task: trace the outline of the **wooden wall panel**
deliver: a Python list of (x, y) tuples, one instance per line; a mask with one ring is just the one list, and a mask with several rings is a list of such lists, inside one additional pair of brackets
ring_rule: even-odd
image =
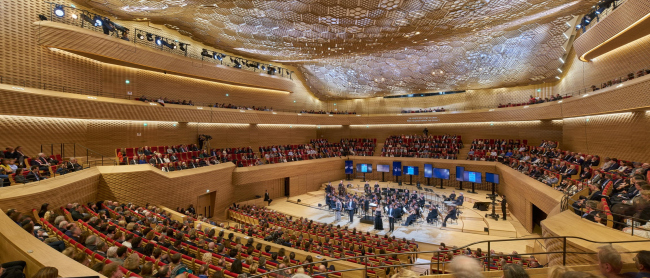
[(277, 199), (285, 196), (284, 178), (279, 178), (277, 179), (250, 183), (234, 187), (233, 200), (232, 202), (236, 202), (254, 199), (257, 196), (264, 197), (265, 190), (268, 190), (271, 199)]
[(102, 200), (115, 200), (121, 203), (152, 204), (159, 204), (171, 208), (186, 207), (190, 204), (196, 205), (199, 196), (208, 192), (217, 192), (215, 212), (216, 216), (222, 216), (226, 209), (233, 201), (232, 172), (235, 166), (232, 162), (218, 165), (183, 171), (165, 173), (158, 170), (149, 165), (121, 166), (101, 166), (96, 168), (101, 172), (101, 179), (98, 186), (97, 199)]
[(596, 154), (602, 157), (609, 157), (627, 160), (645, 162), (650, 161), (650, 152), (646, 146), (648, 135), (647, 126), (650, 126), (650, 114), (644, 110), (637, 112), (632, 112), (620, 113), (574, 118), (564, 120), (563, 130), (564, 144), (561, 148), (589, 154)]
[[(2, 136), (0, 136), (0, 145), (3, 151), (7, 147), (13, 147), (22, 146), (26, 155), (33, 157), (41, 151), (41, 145), (44, 145), (42, 150), (49, 155), (51, 151), (51, 143), (70, 143), (74, 142), (83, 145), (87, 145), (87, 121), (76, 119), (48, 118), (38, 117), (20, 117), (22, 116), (10, 117), (4, 116), (0, 118), (0, 126), (2, 130)], [(55, 147), (55, 153), (60, 153), (60, 144)], [(68, 156), (72, 156), (71, 152)]]
[(38, 209), (44, 203), (49, 203), (52, 208), (57, 208), (73, 202), (80, 203), (92, 202), (97, 200), (98, 187), (101, 174), (96, 167), (82, 171), (68, 174), (54, 178), (43, 180), (39, 182), (28, 183), (24, 185), (16, 185), (0, 189), (0, 209), (6, 210), (12, 208), (18, 209), (23, 212), (30, 212), (32, 208)]

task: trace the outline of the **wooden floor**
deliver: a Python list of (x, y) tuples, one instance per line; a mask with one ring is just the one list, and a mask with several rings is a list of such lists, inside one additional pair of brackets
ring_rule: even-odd
[[(399, 238), (414, 239), (419, 242), (421, 251), (437, 250), (438, 245), (443, 242), (448, 246), (462, 246), (480, 241), (528, 237), (534, 237), (526, 232), (521, 224), (511, 217), (506, 221), (489, 219), (485, 217), (486, 212), (477, 210), (472, 208), (474, 201), (487, 201), (486, 197), (487, 191), (478, 191), (474, 194), (456, 190), (456, 194), (463, 192), (466, 198), (462, 214), (457, 223), (447, 223), (447, 228), (443, 228), (439, 225), (421, 224), (412, 225), (407, 227), (396, 224), (394, 232), (387, 235)], [(342, 216), (342, 221), (334, 222), (334, 214), (325, 209), (318, 208), (318, 203), (324, 206), (324, 190), (322, 190), (288, 198), (274, 200), (269, 208), (286, 214), (298, 217), (305, 217), (321, 223), (331, 223), (381, 235), (387, 234), (388, 228), (388, 220), (384, 218), (384, 230), (375, 230), (373, 225), (359, 222), (360, 218), (355, 215), (353, 224), (349, 224), (349, 219), (348, 215)], [(491, 248), (499, 252), (509, 252), (516, 251), (521, 254), (526, 252), (526, 245), (533, 246), (534, 239), (522, 241), (497, 243), (492, 244)], [(362, 193), (363, 189), (363, 182), (359, 180), (348, 181), (354, 186), (350, 190)], [(434, 190), (435, 195), (449, 195), (454, 188), (444, 189), (426, 187)], [(380, 187), (397, 187), (396, 183), (380, 182)], [(487, 244), (476, 244), (469, 248), (475, 249), (479, 247), (486, 251)], [(399, 188), (417, 190), (415, 185), (404, 185)], [(427, 200), (436, 198), (432, 193), (427, 193)], [(332, 184), (336, 186), (340, 181), (333, 181)], [(488, 227), (488, 233), (483, 229)], [(300, 198), (300, 203), (296, 202)], [(369, 182), (373, 185), (374, 181)]]

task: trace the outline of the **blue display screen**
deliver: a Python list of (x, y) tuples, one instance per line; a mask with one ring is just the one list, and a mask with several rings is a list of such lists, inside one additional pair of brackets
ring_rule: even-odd
[(481, 177), (481, 173), (479, 172), (464, 171), (463, 176), (463, 181), (468, 182), (476, 183), (480, 183), (482, 182)]

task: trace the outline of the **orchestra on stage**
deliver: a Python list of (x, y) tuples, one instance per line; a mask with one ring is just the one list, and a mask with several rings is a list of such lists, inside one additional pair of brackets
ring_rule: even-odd
[(403, 226), (412, 226), (417, 223), (435, 224), (441, 222), (441, 227), (446, 227), (448, 221), (457, 219), (462, 212), (458, 209), (464, 202), (463, 192), (458, 196), (453, 192), (449, 196), (434, 194), (428, 194), (414, 190), (387, 187), (381, 188), (377, 182), (372, 188), (367, 180), (363, 188), (363, 193), (352, 189), (352, 184), (344, 184), (342, 179), (336, 188), (329, 182), (325, 188), (325, 202), (327, 207), (334, 212), (336, 222), (341, 221), (342, 212), (349, 217), (348, 223), (353, 223), (355, 215), (373, 217), (374, 230), (383, 230), (383, 219), (387, 218), (389, 223), (388, 232), (394, 232), (396, 222)]

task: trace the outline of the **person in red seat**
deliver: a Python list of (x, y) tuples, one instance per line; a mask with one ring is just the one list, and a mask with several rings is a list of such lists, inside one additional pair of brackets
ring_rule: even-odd
[(120, 269), (118, 264), (114, 262), (105, 266), (102, 272), (103, 275), (109, 278), (122, 278), (124, 274)]
[(31, 169), (26, 178), (29, 181), (39, 181), (47, 179), (45, 178), (47, 177), (43, 177), (40, 173), (39, 167), (35, 165), (31, 167)]

